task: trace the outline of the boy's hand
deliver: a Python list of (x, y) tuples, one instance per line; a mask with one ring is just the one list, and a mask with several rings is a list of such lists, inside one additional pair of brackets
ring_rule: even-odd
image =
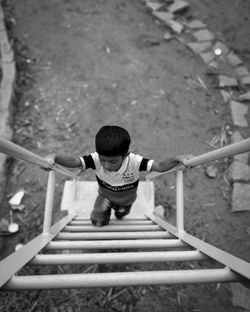
[(48, 166), (50, 167), (42, 167), (40, 168), (46, 171), (49, 171), (53, 169), (56, 163), (55, 162), (55, 155), (53, 154), (49, 155), (48, 155), (43, 158), (48, 162)]
[(191, 154), (182, 154), (177, 156), (174, 158), (186, 167), (188, 167), (190, 166), (187, 166), (187, 162), (188, 160), (193, 158), (195, 156)]

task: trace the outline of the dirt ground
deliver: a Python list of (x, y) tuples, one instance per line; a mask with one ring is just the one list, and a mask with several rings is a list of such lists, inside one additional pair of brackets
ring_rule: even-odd
[[(94, 151), (94, 135), (103, 124), (118, 124), (128, 129), (132, 136), (131, 150), (149, 158), (158, 160), (183, 152), (198, 155), (212, 149), (207, 142), (220, 133), (223, 122), (231, 122), (230, 112), (212, 81), (206, 75), (207, 67), (178, 40), (163, 41), (166, 27), (154, 20), (141, 1), (107, 0), (66, 1), (10, 0), (4, 2), (9, 31), (15, 48), (18, 71), (13, 125), (14, 131), (14, 141), (32, 151), (44, 156), (52, 152), (62, 151), (76, 155), (80, 155)], [(201, 285), (115, 288), (111, 289), (15, 292), (0, 293), (0, 311), (159, 311), (205, 311), (235, 312), (244, 310), (233, 306), (230, 285)], [(250, 262), (248, 226), (250, 219), (248, 212), (235, 214), (231, 212), (231, 187), (225, 179), (230, 159), (215, 162), (218, 172), (216, 179), (209, 179), (206, 175), (206, 165), (185, 172), (185, 225), (186, 231)], [(14, 214), (14, 218), (20, 225), (20, 233), (10, 236), (1, 237), (1, 258), (10, 254), (18, 243), (25, 243), (41, 232), (47, 176), (46, 172), (22, 162), (11, 160), (9, 164), (9, 171), (6, 192), (6, 199), (1, 208), (1, 217), (8, 217), (8, 198), (22, 187), (27, 191), (23, 201), (25, 210)], [(191, 6), (187, 18), (192, 15), (199, 16), (213, 32), (250, 65), (250, 44), (248, 40), (250, 3), (246, 1), (221, 0), (203, 1), (190, 0)], [(174, 176), (165, 176), (155, 180), (156, 205), (161, 204), (170, 223), (175, 221)], [(60, 201), (65, 177), (57, 176), (57, 184), (54, 220), (60, 217)], [(209, 87), (210, 95), (206, 92), (197, 79), (199, 75)], [(95, 180), (93, 173), (87, 172), (82, 179)], [(100, 266), (99, 271), (106, 270)], [(156, 264), (153, 269), (160, 267)]]

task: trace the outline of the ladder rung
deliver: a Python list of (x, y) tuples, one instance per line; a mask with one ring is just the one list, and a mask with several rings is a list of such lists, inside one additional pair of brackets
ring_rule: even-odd
[[(111, 219), (109, 223), (109, 225), (144, 225), (157, 224), (151, 220), (145, 219), (146, 220), (141, 220), (125, 219), (119, 220), (115, 219)], [(89, 220), (77, 221), (72, 221), (68, 224), (71, 225), (92, 225), (91, 221), (88, 219)]]
[(29, 263), (35, 265), (50, 265), (73, 264), (91, 264), (132, 263), (156, 262), (175, 261), (196, 261), (208, 259), (206, 256), (197, 250), (193, 250), (189, 251), (169, 251), (161, 252), (157, 251), (149, 252), (127, 252), (97, 253), (75, 254), (61, 254), (47, 255), (41, 254), (34, 257)]
[[(131, 221), (129, 220), (133, 221), (131, 220), (136, 221), (142, 221), (151, 220), (146, 216), (141, 217), (143, 216), (139, 217), (134, 217), (130, 219), (130, 218), (125, 217), (125, 219), (121, 220), (118, 221)], [(91, 219), (84, 217), (77, 216), (71, 221), (88, 221)], [(111, 219), (111, 221), (117, 221), (117, 219)]]
[(52, 289), (75, 288), (105, 287), (128, 286), (153, 285), (165, 285), (195, 283), (207, 283), (230, 282), (238, 282), (244, 279), (227, 268), (221, 269), (189, 270), (161, 271), (141, 271), (127, 272), (105, 273), (79, 274), (68, 274), (29, 276), (14, 276), (1, 288), (7, 290), (22, 289)]
[(110, 240), (104, 241), (100, 240), (94, 241), (51, 241), (44, 249), (50, 250), (59, 249), (108, 249), (131, 248), (172, 248), (187, 247), (188, 245), (183, 242), (179, 239), (154, 239), (142, 240), (139, 239), (135, 240)]
[(59, 233), (55, 238), (55, 240), (67, 240), (84, 239), (88, 240), (103, 239), (130, 239), (134, 238), (135, 239), (142, 238), (140, 239), (157, 238), (169, 238), (174, 237), (169, 233), (165, 231), (152, 231), (150, 232), (101, 232), (95, 233), (97, 232), (91, 233), (93, 232), (85, 233)]
[(60, 232), (118, 232), (131, 231), (129, 232), (136, 231), (162, 231), (163, 229), (159, 226), (155, 224), (156, 225), (109, 225), (101, 227), (97, 227), (92, 225), (88, 226), (88, 225), (79, 226), (77, 225), (67, 226)]

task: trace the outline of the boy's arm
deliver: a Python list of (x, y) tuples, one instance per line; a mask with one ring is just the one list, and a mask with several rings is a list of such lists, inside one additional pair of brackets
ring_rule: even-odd
[(63, 155), (59, 154), (57, 155), (53, 154), (46, 157), (52, 168), (55, 163), (69, 168), (80, 168), (82, 165), (80, 158), (76, 158), (68, 155)]
[(185, 161), (194, 157), (193, 155), (187, 154), (183, 154), (181, 155), (176, 155), (178, 156), (168, 158), (160, 162), (156, 162), (154, 161), (151, 168), (151, 171), (161, 172), (165, 172), (170, 170), (177, 166), (182, 164), (185, 165)]

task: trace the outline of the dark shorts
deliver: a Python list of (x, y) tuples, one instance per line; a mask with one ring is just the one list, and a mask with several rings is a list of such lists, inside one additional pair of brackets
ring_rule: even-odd
[(115, 215), (117, 219), (120, 219), (129, 213), (132, 205), (126, 206), (119, 206), (112, 203), (106, 198), (103, 196), (99, 194), (96, 200), (94, 205), (94, 209), (92, 210), (90, 218), (93, 225), (100, 226), (106, 225), (110, 222), (111, 209), (115, 209)]

